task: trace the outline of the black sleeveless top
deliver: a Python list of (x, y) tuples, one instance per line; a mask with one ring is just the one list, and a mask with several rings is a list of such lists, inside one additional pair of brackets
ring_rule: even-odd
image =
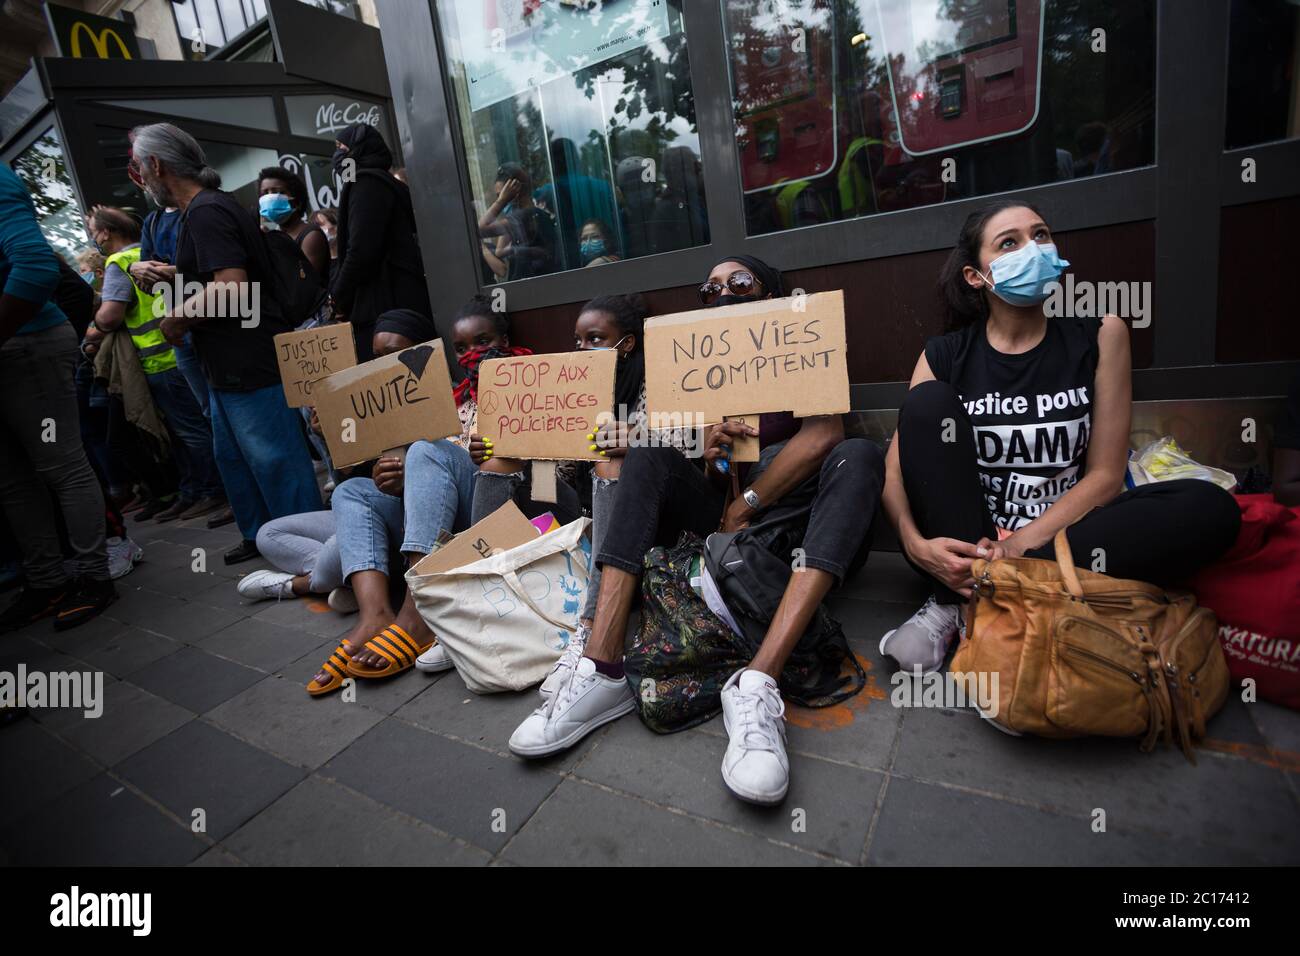
[(1036, 518), (1078, 481), (1084, 471), (1090, 434), (1100, 318), (1049, 318), (1043, 340), (1030, 351), (1016, 355), (998, 352), (988, 343), (983, 320), (961, 330), (927, 340), (925, 355), (935, 378), (954, 386), (969, 414), (974, 432), (980, 480), (996, 526), (1014, 531)]

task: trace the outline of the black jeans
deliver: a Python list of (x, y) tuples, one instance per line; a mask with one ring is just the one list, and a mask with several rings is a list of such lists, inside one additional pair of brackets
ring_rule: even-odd
[[(1098, 558), (1104, 558), (1104, 572), (1114, 577), (1140, 580), (1164, 586), (1178, 584), (1225, 552), (1235, 541), (1240, 525), (1240, 510), (1230, 494), (1206, 480), (1185, 479), (1140, 486), (1091, 511), (1068, 528), (1067, 536), (1077, 566), (1091, 569)], [(913, 519), (924, 538), (947, 537), (974, 543), (984, 536), (996, 540), (996, 530), (979, 480), (973, 426), (955, 390), (949, 384), (930, 380), (910, 390), (900, 411), (897, 435), (901, 471)], [(964, 603), (964, 598), (935, 581), (935, 599), (942, 604)], [(1025, 556), (1054, 560), (1054, 547), (1050, 542)], [(943, 442), (946, 418), (956, 421), (955, 441)]]
[[(609, 565), (640, 576), (645, 553), (655, 545), (672, 545), (684, 529), (704, 537), (718, 529), (726, 497), (677, 449), (661, 447), (630, 448), (622, 466), (613, 516), (595, 561), (600, 565)], [(884, 459), (877, 445), (865, 439), (851, 438), (840, 442), (825, 458), (818, 474), (809, 480), (817, 482), (811, 512), (803, 542), (805, 566), (832, 573), (837, 584), (867, 561), (872, 525), (879, 506), (884, 477)], [(765, 449), (763, 459), (749, 477), (756, 478), (778, 450), (775, 446)]]

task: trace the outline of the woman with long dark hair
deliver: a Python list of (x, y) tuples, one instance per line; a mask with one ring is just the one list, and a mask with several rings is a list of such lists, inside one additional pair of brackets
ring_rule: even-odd
[(929, 339), (917, 362), (890, 449), (884, 503), (908, 560), (932, 581), (934, 594), (909, 621), (882, 637), (881, 650), (906, 669), (938, 670), (961, 623), (961, 606), (972, 593), (971, 563), (975, 558), (1052, 557), (1053, 536), (1065, 528), (1075, 559), (1095, 571), (1161, 584), (1178, 582), (1222, 553), (1236, 538), (1240, 512), (1230, 495), (1206, 480), (1167, 481), (1124, 491), (1131, 413), (1129, 329), (1118, 316), (1048, 318), (1043, 305), (1068, 262), (1061, 259), (1041, 212), (1023, 201), (1000, 201), (970, 214), (941, 273), (940, 286), (949, 333)]

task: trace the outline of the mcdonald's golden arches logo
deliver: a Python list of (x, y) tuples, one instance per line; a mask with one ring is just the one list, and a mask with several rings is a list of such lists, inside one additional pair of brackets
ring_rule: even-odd
[(98, 59), (110, 59), (109, 48), (109, 39), (115, 40), (121, 59), (132, 59), (129, 48), (115, 28), (106, 26), (98, 31), (83, 21), (79, 20), (72, 25), (70, 33), (70, 53), (73, 58), (83, 58), (81, 39), (83, 32), (88, 39)]

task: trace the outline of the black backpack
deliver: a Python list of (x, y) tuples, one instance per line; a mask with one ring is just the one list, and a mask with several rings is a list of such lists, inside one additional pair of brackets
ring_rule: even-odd
[(298, 328), (314, 317), (324, 305), (329, 291), (321, 285), (318, 273), (297, 242), (283, 231), (275, 230), (263, 233), (276, 285), (276, 298), (284, 314), (284, 320), (291, 328)]

